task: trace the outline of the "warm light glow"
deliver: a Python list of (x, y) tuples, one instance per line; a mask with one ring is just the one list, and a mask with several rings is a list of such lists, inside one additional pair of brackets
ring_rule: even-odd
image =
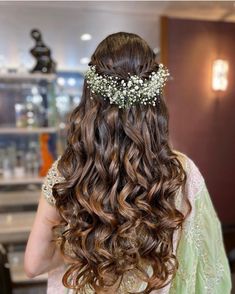
[(59, 77), (57, 80), (57, 84), (61, 85), (59, 86), (64, 86), (65, 84), (65, 79), (63, 77)]
[(227, 89), (228, 83), (228, 62), (225, 60), (218, 59), (213, 62), (212, 79), (212, 89), (216, 91), (224, 91)]
[(76, 85), (76, 80), (73, 78), (69, 78), (67, 81), (68, 85), (72, 87)]
[(84, 41), (88, 41), (92, 39), (92, 38), (91, 34), (86, 33), (82, 35), (81, 36), (81, 40)]
[(90, 58), (86, 57), (84, 57), (80, 59), (80, 63), (83, 64), (88, 64), (90, 60)]

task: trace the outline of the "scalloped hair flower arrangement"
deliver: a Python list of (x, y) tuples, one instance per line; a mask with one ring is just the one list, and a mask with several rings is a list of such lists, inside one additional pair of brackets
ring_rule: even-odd
[(151, 104), (155, 107), (158, 96), (162, 94), (162, 90), (167, 80), (170, 75), (168, 70), (163, 64), (159, 64), (157, 72), (153, 71), (148, 78), (143, 79), (136, 75), (129, 75), (128, 79), (126, 80), (106, 75), (101, 75), (96, 72), (96, 68), (94, 65), (89, 67), (88, 71), (86, 72), (85, 77), (87, 81), (88, 86), (93, 94), (101, 95), (105, 99), (109, 99), (110, 104), (116, 104), (120, 108), (125, 108), (133, 105), (140, 104)]

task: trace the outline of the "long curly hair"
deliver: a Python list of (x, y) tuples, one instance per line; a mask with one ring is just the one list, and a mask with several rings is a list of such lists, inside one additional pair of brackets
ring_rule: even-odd
[[(67, 146), (58, 163), (58, 171), (64, 177), (65, 181), (55, 184), (52, 189), (61, 218), (61, 223), (54, 227), (61, 251), (68, 263), (68, 267), (63, 277), (64, 286), (78, 293), (86, 293), (86, 284), (97, 293), (117, 293), (125, 273), (138, 268), (140, 276), (147, 284), (145, 290), (137, 293), (148, 294), (153, 290), (162, 288), (170, 282), (169, 278), (174, 276), (178, 267), (178, 261), (173, 252), (173, 234), (175, 230), (180, 229), (191, 208), (189, 200), (181, 194), (188, 206), (188, 213), (184, 214), (176, 208), (175, 200), (180, 188), (184, 191), (187, 175), (180, 161), (169, 145), (168, 134), (168, 111), (162, 94), (157, 105), (137, 105), (124, 109), (119, 108), (100, 96), (91, 93), (85, 79), (83, 93), (80, 103), (70, 114), (67, 138)], [(109, 36), (100, 43), (91, 58), (90, 65), (95, 65), (98, 73), (127, 79), (129, 73), (146, 79), (152, 71), (157, 71), (159, 66), (153, 51), (144, 40), (137, 35), (120, 32)], [(153, 273), (150, 277), (142, 265), (146, 263), (152, 266)]]

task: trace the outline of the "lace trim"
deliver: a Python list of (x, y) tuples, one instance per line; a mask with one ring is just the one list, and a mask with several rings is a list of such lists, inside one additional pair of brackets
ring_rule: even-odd
[(56, 183), (62, 182), (64, 179), (59, 173), (57, 167), (60, 156), (52, 165), (47, 174), (43, 182), (42, 187), (42, 192), (45, 198), (50, 205), (55, 206), (55, 198), (53, 197), (52, 190), (53, 185)]

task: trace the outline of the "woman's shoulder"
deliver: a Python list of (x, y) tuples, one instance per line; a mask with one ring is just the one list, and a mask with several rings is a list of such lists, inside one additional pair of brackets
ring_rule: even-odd
[(201, 174), (199, 167), (197, 165), (193, 159), (185, 153), (182, 152), (178, 150), (173, 149), (172, 151), (176, 154), (181, 163), (185, 167), (188, 172), (190, 171), (192, 172), (196, 172)]
[(188, 156), (188, 155), (184, 153), (174, 149), (173, 151), (177, 156), (186, 172), (187, 176), (186, 186), (188, 191), (191, 195), (192, 192), (195, 196), (195, 193), (197, 193), (201, 190), (205, 183), (205, 180), (200, 170), (200, 169), (193, 159)]

